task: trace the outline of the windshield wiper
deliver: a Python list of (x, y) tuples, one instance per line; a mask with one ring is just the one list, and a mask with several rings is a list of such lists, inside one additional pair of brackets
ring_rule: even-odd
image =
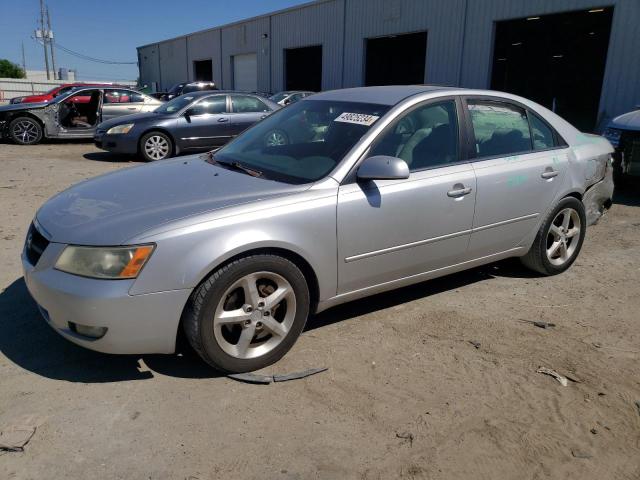
[(221, 161), (214, 158), (213, 151), (208, 153), (209, 160), (213, 161), (214, 163), (238, 170), (248, 174), (254, 177), (260, 177), (264, 174), (261, 171), (248, 167), (236, 161), (231, 162)]

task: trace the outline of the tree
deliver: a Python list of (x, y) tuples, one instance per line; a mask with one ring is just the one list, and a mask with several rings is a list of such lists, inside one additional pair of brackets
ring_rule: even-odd
[(26, 74), (24, 70), (18, 65), (6, 59), (0, 59), (0, 78), (26, 78)]

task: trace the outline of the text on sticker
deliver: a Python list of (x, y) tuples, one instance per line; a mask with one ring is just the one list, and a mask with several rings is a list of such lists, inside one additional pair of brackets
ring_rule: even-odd
[(350, 123), (368, 126), (372, 125), (380, 117), (374, 115), (355, 113), (344, 112), (335, 119), (336, 122)]

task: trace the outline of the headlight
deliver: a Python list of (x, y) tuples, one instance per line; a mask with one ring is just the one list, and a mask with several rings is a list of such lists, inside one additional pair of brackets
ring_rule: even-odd
[(612, 128), (606, 128), (604, 131), (603, 136), (616, 148), (619, 144), (620, 139), (621, 135), (621, 130), (616, 129)]
[(74, 246), (70, 245), (66, 247), (56, 262), (55, 268), (68, 273), (88, 277), (102, 279), (127, 279), (136, 278), (153, 252), (155, 245), (146, 245), (122, 247), (96, 247)]
[(125, 134), (129, 132), (133, 127), (135, 123), (129, 123), (131, 124), (126, 124), (115, 126), (107, 130), (106, 134), (108, 135), (115, 134)]

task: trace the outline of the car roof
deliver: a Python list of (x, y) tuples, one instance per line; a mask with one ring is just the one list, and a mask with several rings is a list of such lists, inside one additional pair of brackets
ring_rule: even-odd
[(344, 101), (390, 105), (394, 105), (409, 97), (417, 94), (424, 93), (449, 90), (454, 91), (459, 91), (460, 89), (453, 87), (429, 85), (400, 85), (396, 86), (386, 86), (364, 87), (341, 89), (317, 93), (305, 100), (314, 101), (321, 100)]

